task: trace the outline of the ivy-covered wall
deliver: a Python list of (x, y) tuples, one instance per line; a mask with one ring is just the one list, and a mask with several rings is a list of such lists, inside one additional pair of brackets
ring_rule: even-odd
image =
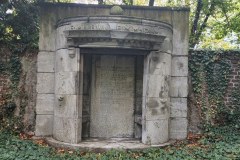
[(8, 49), (7, 47), (2, 46), (0, 50), (0, 58), (1, 56), (0, 65), (0, 130), (3, 128), (15, 131), (33, 131), (35, 123), (35, 116), (36, 94), (36, 68), (37, 50), (26, 50), (23, 52), (18, 52), (15, 50)]
[(190, 123), (189, 127), (190, 131), (197, 131), (204, 128), (206, 129), (212, 125), (232, 125), (238, 128), (240, 120), (240, 88), (239, 84), (240, 76), (240, 51), (224, 51), (220, 50), (216, 51), (202, 50), (190, 50), (189, 64), (190, 78), (191, 88), (190, 89), (188, 102), (189, 104), (189, 119)]

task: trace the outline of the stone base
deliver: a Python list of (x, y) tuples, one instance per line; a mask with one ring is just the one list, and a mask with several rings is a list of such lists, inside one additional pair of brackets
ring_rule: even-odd
[(62, 142), (56, 140), (51, 137), (47, 137), (46, 140), (47, 143), (52, 146), (59, 148), (66, 148), (88, 152), (90, 151), (93, 152), (102, 152), (107, 151), (112, 149), (125, 150), (141, 150), (146, 149), (152, 147), (162, 147), (170, 145), (174, 143), (175, 142), (174, 140), (170, 140), (169, 142), (158, 145), (146, 145), (140, 142), (140, 140), (128, 138), (118, 138), (104, 139), (90, 138), (92, 139), (83, 140), (81, 143), (77, 144), (73, 144)]

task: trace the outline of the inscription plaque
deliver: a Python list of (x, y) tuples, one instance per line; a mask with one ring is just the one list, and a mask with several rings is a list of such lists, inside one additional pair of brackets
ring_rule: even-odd
[(163, 28), (158, 26), (148, 26), (129, 24), (125, 24), (117, 23), (119, 24), (113, 23), (84, 23), (76, 24), (74, 23), (69, 26), (68, 26), (67, 30), (83, 30), (100, 31), (112, 30), (114, 31), (129, 32), (140, 33), (156, 35), (161, 35), (163, 30)]
[(103, 55), (101, 56), (93, 56), (92, 86), (91, 99), (91, 113), (90, 136), (93, 137), (102, 137), (106, 138), (117, 137), (133, 137), (134, 129), (134, 92), (135, 70), (135, 57), (131, 56), (115, 56)]

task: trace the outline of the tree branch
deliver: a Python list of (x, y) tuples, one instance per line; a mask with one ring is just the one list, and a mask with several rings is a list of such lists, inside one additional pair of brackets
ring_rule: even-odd
[(199, 29), (196, 33), (195, 38), (194, 36), (194, 41), (195, 45), (194, 43), (195, 46), (198, 42), (201, 35), (203, 31), (206, 27), (207, 26), (207, 22), (209, 18), (212, 14), (214, 10), (215, 6), (215, 4), (213, 1), (210, 6), (209, 11), (206, 15), (202, 24)]
[(203, 6), (202, 0), (198, 0), (196, 9), (195, 16), (191, 31), (191, 37), (194, 37), (195, 33), (196, 34), (198, 23), (200, 16), (201, 11)]

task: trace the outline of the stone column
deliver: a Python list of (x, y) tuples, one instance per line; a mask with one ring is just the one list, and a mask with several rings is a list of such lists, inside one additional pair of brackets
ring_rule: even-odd
[(81, 69), (83, 68), (83, 60), (82, 56), (79, 51), (79, 49), (73, 48), (66, 49), (60, 49), (56, 51), (56, 61), (55, 66), (56, 70), (55, 75), (55, 101), (54, 116), (54, 120), (53, 137), (58, 140), (69, 143), (77, 143), (81, 141), (82, 119), (82, 98), (81, 94), (82, 86), (82, 75), (83, 73)]
[(156, 145), (167, 142), (169, 139), (169, 111), (170, 105), (169, 88), (171, 73), (171, 54), (164, 52), (157, 51), (152, 53), (148, 54), (144, 61), (143, 92), (143, 113), (142, 122), (143, 126), (142, 131), (142, 142), (145, 144)]

